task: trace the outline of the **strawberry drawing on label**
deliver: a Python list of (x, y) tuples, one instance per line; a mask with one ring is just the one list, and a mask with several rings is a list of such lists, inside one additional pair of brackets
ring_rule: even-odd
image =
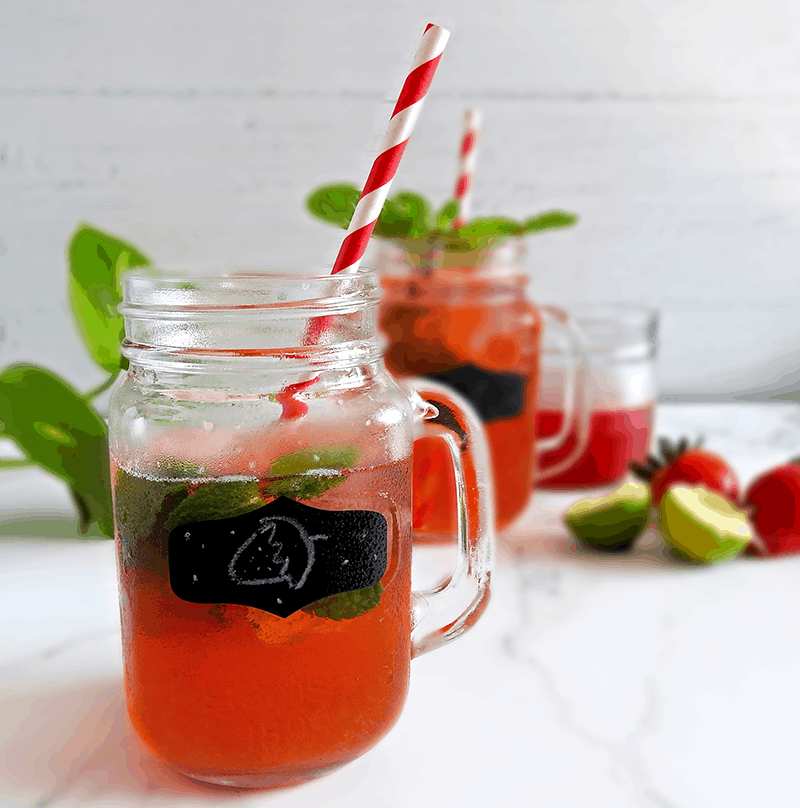
[(315, 542), (329, 537), (324, 534), (310, 535), (299, 521), (288, 517), (276, 515), (262, 518), (258, 529), (241, 545), (232, 558), (228, 567), (228, 574), (235, 584), (257, 586), (286, 583), (293, 589), (300, 589), (306, 581), (315, 561)]
[(167, 549), (169, 585), (176, 596), (191, 603), (236, 604), (259, 609), (279, 617), (285, 618), (323, 599), (375, 587), (386, 573), (388, 558), (388, 524), (382, 513), (365, 510), (328, 510), (313, 507), (283, 496), (279, 496), (255, 510), (220, 519), (190, 519), (195, 514), (185, 513), (186, 520), (170, 530)]

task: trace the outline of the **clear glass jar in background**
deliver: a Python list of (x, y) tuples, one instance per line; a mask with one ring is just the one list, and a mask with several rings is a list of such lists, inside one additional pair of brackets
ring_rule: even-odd
[[(124, 276), (122, 307), (126, 330), (123, 352), (131, 366), (117, 381), (109, 404), (110, 444), (119, 571), (126, 701), (133, 729), (153, 755), (192, 778), (231, 786), (271, 786), (299, 782), (351, 761), (375, 744), (395, 723), (405, 702), (411, 657), (440, 646), (472, 626), (487, 603), (493, 515), (485, 441), (481, 425), (441, 385), (412, 379), (399, 386), (385, 370), (375, 322), (380, 286), (375, 271), (316, 278), (245, 273), (216, 277), (176, 277), (136, 270)], [(457, 482), (459, 564), (448, 585), (433, 592), (411, 593), (412, 445), (422, 435), (445, 445)]]
[[(588, 417), (584, 430), (575, 419), (568, 429), (568, 439), (559, 450), (543, 453), (540, 462), (545, 472), (563, 459), (565, 452), (579, 448), (571, 463), (559, 472), (540, 481), (539, 487), (554, 490), (601, 487), (621, 482), (626, 475), (630, 461), (644, 459), (648, 452), (658, 392), (657, 365), (659, 312), (655, 308), (618, 303), (569, 305), (555, 312), (574, 323), (589, 363), (590, 371), (584, 394)], [(568, 374), (567, 356), (561, 347), (551, 344), (546, 348), (537, 419), (537, 437), (544, 438), (564, 429), (565, 423), (563, 392)]]

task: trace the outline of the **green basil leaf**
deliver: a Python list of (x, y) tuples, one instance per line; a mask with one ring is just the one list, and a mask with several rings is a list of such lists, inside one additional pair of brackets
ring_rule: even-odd
[(425, 237), (431, 229), (431, 205), (423, 195), (408, 191), (401, 191), (385, 201), (375, 229), (375, 235), (387, 238), (416, 238)]
[(526, 219), (522, 226), (523, 228), (523, 234), (533, 233), (573, 226), (578, 220), (578, 216), (564, 211), (553, 210), (541, 214), (537, 216)]
[(381, 595), (384, 590), (383, 585), (379, 582), (372, 586), (327, 597), (319, 600), (301, 609), (307, 613), (319, 617), (337, 620), (350, 619), (358, 617), (372, 610), (379, 604)]
[(70, 299), (73, 315), (81, 335), (94, 361), (108, 373), (115, 373), (121, 366), (120, 344), (124, 335), (123, 320), (117, 309), (121, 299), (120, 274), (125, 268), (149, 265), (149, 259), (131, 245), (110, 234), (105, 233), (87, 224), (81, 224), (72, 237), (68, 246), (68, 256), (70, 272)]
[(313, 191), (306, 199), (306, 208), (314, 216), (330, 224), (344, 229), (348, 227), (354, 211), (360, 197), (360, 192), (354, 185), (347, 183), (340, 183), (321, 186)]
[(64, 380), (44, 368), (28, 365), (14, 365), (0, 373), (0, 419), (4, 426), (4, 434), (12, 439), (31, 460), (66, 481), (73, 491), (83, 530), (92, 522), (96, 522), (101, 531), (109, 537), (113, 536), (113, 528), (107, 430), (105, 423), (79, 392)]
[(169, 514), (164, 527), (167, 533), (182, 524), (234, 517), (245, 514), (257, 509), (265, 504), (259, 493), (257, 481), (233, 481), (227, 482), (211, 481), (200, 484), (196, 491), (185, 499)]
[(495, 237), (520, 236), (523, 232), (523, 226), (515, 220), (503, 217), (487, 217), (472, 220), (457, 231), (460, 236)]
[(460, 212), (460, 201), (453, 199), (446, 202), (436, 213), (434, 219), (434, 229), (442, 231), (446, 231), (451, 229), (453, 224)]
[(269, 468), (269, 479), (264, 486), (264, 493), (273, 496), (285, 496), (292, 499), (308, 499), (319, 496), (342, 483), (347, 479), (345, 475), (335, 473), (335, 471), (353, 467), (360, 457), (362, 451), (355, 445), (322, 445), (315, 446), (285, 454), (276, 459)]

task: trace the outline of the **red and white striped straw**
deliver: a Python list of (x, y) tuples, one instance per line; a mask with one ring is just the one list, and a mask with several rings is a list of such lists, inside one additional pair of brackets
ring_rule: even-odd
[[(450, 35), (447, 30), (428, 23), (396, 103), (381, 144), (380, 151), (373, 164), (330, 274), (342, 272), (355, 272), (359, 266), (397, 170)], [(282, 418), (300, 418), (307, 412), (308, 406), (294, 397), (317, 381), (318, 375), (311, 379), (287, 386), (276, 396), (283, 407)], [(329, 325), (330, 315), (312, 318), (304, 339), (305, 345), (314, 344)]]
[(466, 110), (465, 114), (464, 131), (459, 152), (458, 175), (454, 193), (454, 197), (460, 204), (459, 214), (454, 223), (454, 227), (462, 227), (468, 220), (468, 216), (477, 158), (477, 144), (480, 132), (480, 113), (474, 110)]
[(333, 267), (332, 274), (356, 271), (359, 266), (399, 165), (450, 35), (446, 29), (428, 23), (401, 91), (382, 141), (379, 153), (374, 162)]

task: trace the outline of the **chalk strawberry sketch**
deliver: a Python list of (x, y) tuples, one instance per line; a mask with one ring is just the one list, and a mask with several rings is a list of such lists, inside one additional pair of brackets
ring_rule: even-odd
[[(228, 575), (236, 584), (258, 586), (287, 582), (292, 589), (300, 589), (304, 584), (313, 566), (315, 558), (315, 541), (326, 539), (327, 535), (309, 535), (301, 523), (289, 517), (271, 516), (260, 519), (260, 527), (241, 545), (232, 558), (228, 567)], [(288, 529), (278, 530), (278, 522), (287, 525)], [(269, 574), (255, 577), (264, 568)]]

